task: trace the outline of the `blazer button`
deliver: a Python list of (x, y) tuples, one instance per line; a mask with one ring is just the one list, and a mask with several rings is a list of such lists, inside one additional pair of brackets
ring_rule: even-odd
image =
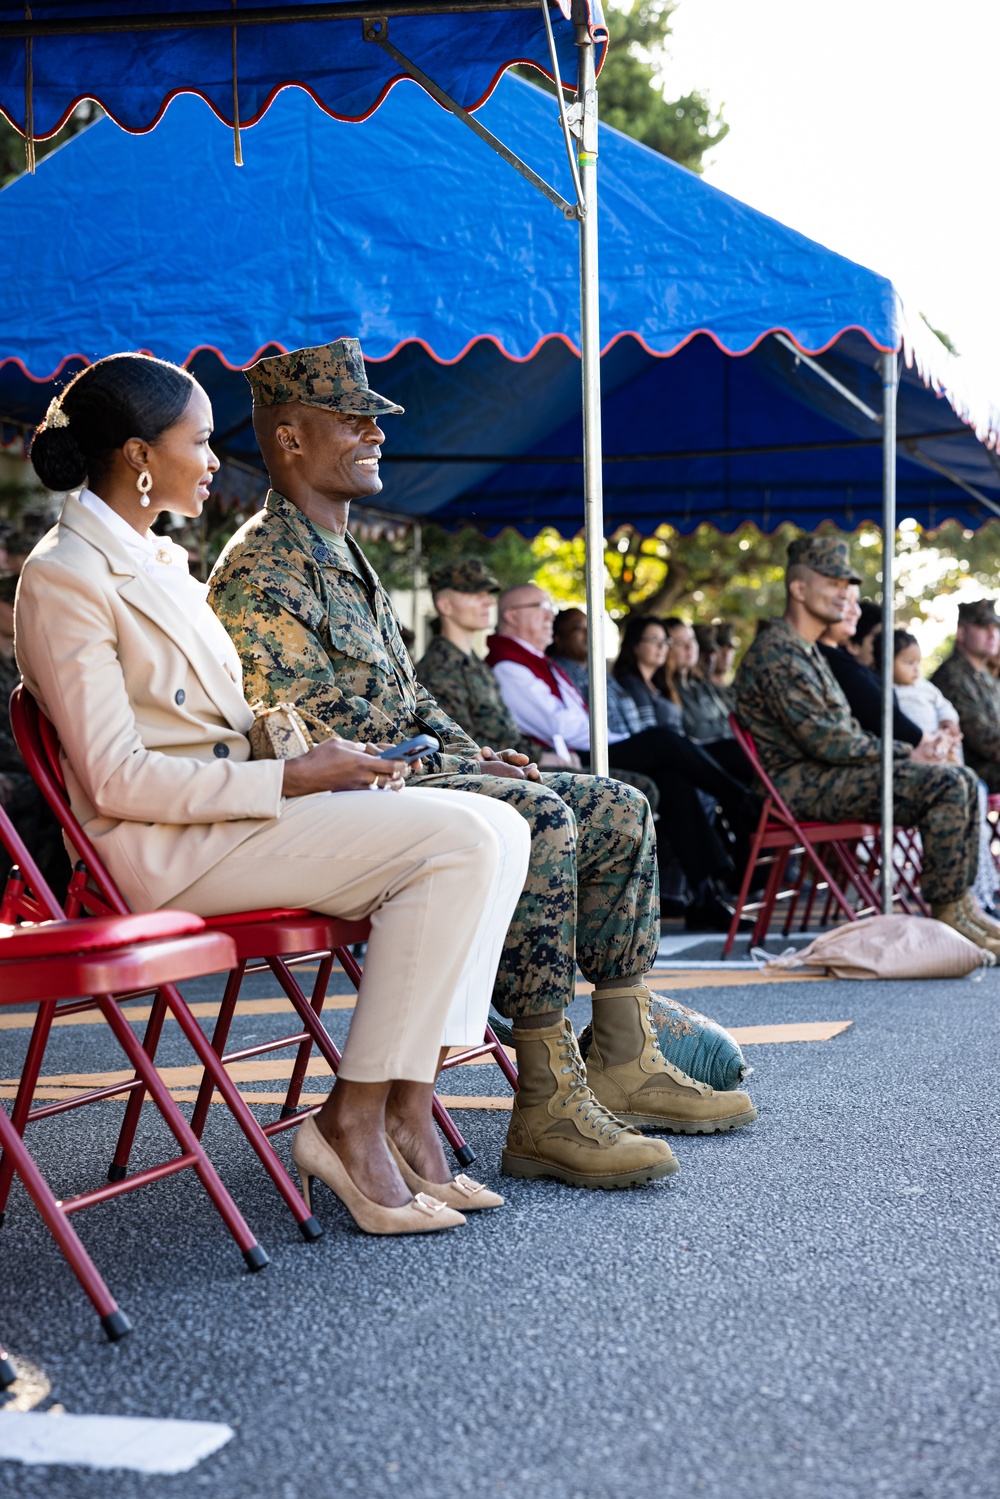
[(229, 747), (223, 743), (217, 743), (214, 747), (213, 752), (216, 757), (222, 759), (226, 758), (230, 755)]
[(182, 705), (185, 701), (186, 695), (184, 689), (178, 689), (175, 695), (175, 703), (178, 705)]

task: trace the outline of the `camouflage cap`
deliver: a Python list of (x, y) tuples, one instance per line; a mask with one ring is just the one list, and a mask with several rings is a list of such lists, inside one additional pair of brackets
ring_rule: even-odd
[(433, 595), (447, 589), (470, 594), (485, 592), (500, 593), (500, 584), (481, 559), (475, 557), (442, 565), (429, 575), (428, 585)]
[(374, 416), (403, 413), (403, 407), (370, 390), (359, 339), (342, 338), (326, 345), (300, 349), (289, 353), (261, 358), (244, 371), (253, 393), (254, 403), (259, 406), (269, 406), (293, 402), (349, 414)]
[(836, 538), (806, 534), (795, 538), (789, 543), (787, 551), (788, 563), (804, 566), (826, 577), (846, 580), (859, 585), (862, 581), (850, 565), (848, 542)]
[(958, 624), (988, 627), (1000, 624), (1000, 618), (996, 613), (994, 601), (985, 598), (979, 600), (960, 603), (958, 607)]
[(18, 575), (8, 571), (0, 571), (0, 603), (13, 604), (18, 581)]

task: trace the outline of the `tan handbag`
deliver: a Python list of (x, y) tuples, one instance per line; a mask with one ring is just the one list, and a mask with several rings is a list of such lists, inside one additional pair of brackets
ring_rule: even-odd
[(325, 727), (320, 720), (289, 703), (279, 703), (267, 708), (259, 701), (250, 705), (256, 719), (248, 734), (252, 760), (295, 758), (305, 753), (318, 741), (305, 722), (306, 716), (321, 732), (319, 739), (338, 737)]
[(832, 977), (855, 979), (912, 979), (964, 977), (978, 969), (996, 965), (997, 958), (950, 927), (931, 918), (895, 915), (878, 915), (842, 925), (822, 935), (801, 950), (774, 957), (755, 949), (753, 956), (761, 958), (760, 966), (765, 972), (805, 969), (822, 971)]

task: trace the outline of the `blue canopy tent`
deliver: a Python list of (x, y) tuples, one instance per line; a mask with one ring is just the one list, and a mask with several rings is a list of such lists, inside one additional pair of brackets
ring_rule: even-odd
[[(245, 144), (248, 171), (233, 172), (223, 132), (206, 128), (207, 107), (196, 98), (177, 99), (155, 132), (132, 140), (101, 121), (0, 194), (0, 253), (8, 270), (0, 321), (0, 416), (32, 426), (69, 370), (112, 349), (137, 345), (193, 366), (213, 397), (219, 443), (230, 457), (259, 462), (249, 423), (249, 390), (239, 369), (266, 348), (289, 348), (353, 331), (361, 336), (377, 382), (407, 407), (389, 426), (382, 503), (394, 514), (533, 531), (548, 523), (574, 534), (580, 527), (579, 308), (576, 258), (562, 222), (536, 193), (419, 91), (396, 89), (362, 131), (333, 129), (301, 91), (286, 90)], [(846, 529), (882, 515), (882, 428), (795, 353), (823, 351), (817, 364), (878, 416), (881, 406), (879, 352), (903, 345), (908, 358), (899, 389), (899, 493), (906, 512), (930, 527), (951, 516), (975, 527), (1000, 503), (996, 410), (957, 387), (956, 363), (923, 325), (911, 326), (891, 284), (718, 191), (629, 138), (608, 130), (603, 145), (601, 249), (606, 512), (610, 528), (625, 521), (649, 532), (665, 519), (686, 530), (706, 519), (728, 531), (750, 518), (766, 529), (787, 518), (809, 527), (829, 518)], [(560, 163), (551, 97), (509, 76), (480, 113), (490, 127), (556, 178)]]

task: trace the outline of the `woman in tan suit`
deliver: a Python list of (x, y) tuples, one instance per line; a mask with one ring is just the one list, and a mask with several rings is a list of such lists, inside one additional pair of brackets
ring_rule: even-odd
[(293, 761), (251, 760), (248, 733), (254, 718), (242, 694), (239, 658), (178, 546), (148, 529), (159, 511), (198, 517), (219, 464), (211, 449), (212, 413), (206, 393), (185, 371), (145, 355), (111, 355), (80, 373), (54, 402), (35, 436), (31, 458), (42, 482), (53, 490), (84, 490), (67, 499), (59, 523), (37, 546), (22, 570), (15, 611), (15, 650), (23, 679), (60, 734), (72, 807), (134, 909), (172, 905), (206, 915), (262, 906), (306, 907), (344, 918), (371, 917), (372, 930), (361, 989), (336, 1084), (320, 1112), (297, 1129), (293, 1153), (308, 1195), (313, 1176), (328, 1182), (364, 1230), (379, 1233), (429, 1231), (465, 1222), (457, 1207), (496, 1206), (503, 1200), (461, 1179), (452, 1183), (430, 1111), (441, 1046), (481, 1040), (500, 948), (526, 874), (529, 844), (527, 824), (507, 806), (428, 787), (402, 797), (368, 794), (372, 788), (399, 789), (406, 773), (399, 763), (376, 760), (377, 748), (329, 739)]

